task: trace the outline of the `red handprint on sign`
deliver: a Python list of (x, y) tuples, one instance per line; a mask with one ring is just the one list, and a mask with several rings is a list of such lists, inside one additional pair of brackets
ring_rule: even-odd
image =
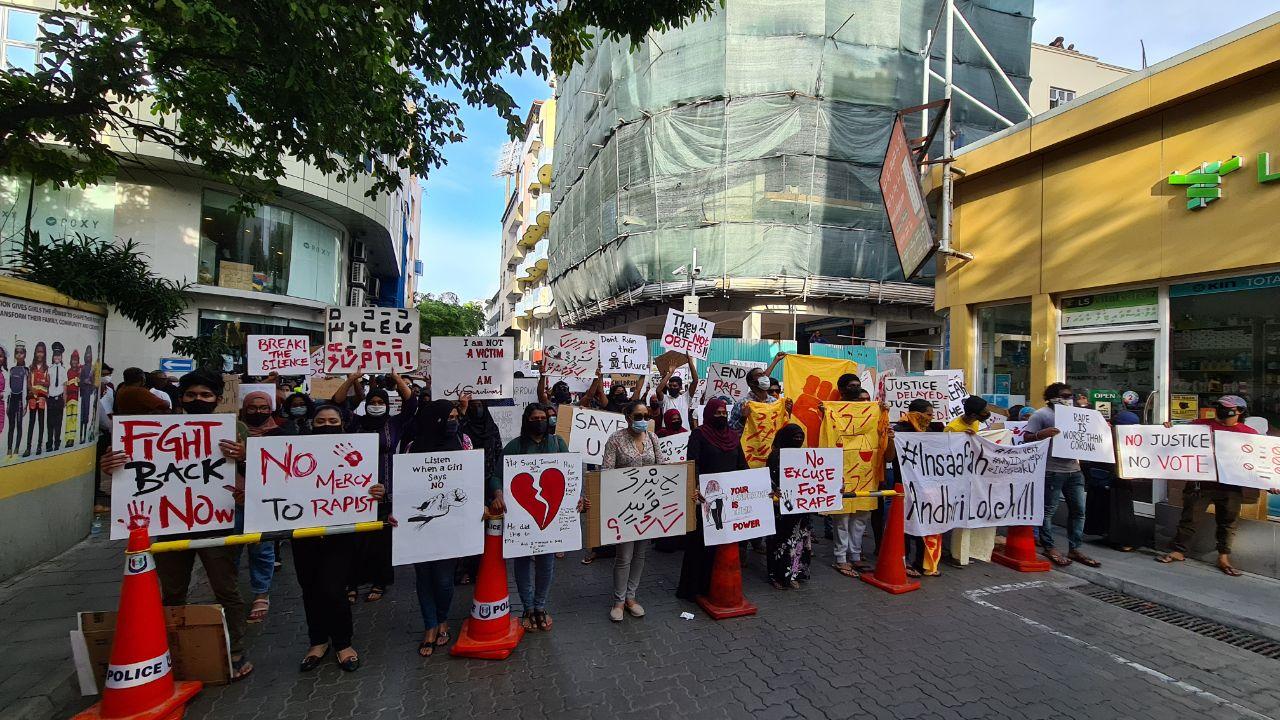
[(134, 500), (129, 503), (127, 507), (128, 518), (127, 522), (123, 519), (117, 519), (116, 522), (126, 525), (128, 529), (132, 530), (136, 528), (144, 528), (149, 526), (151, 515), (154, 507), (144, 501)]
[(363, 461), (363, 454), (348, 442), (337, 443), (333, 450), (334, 455), (340, 458), (349, 466), (354, 467), (358, 465)]
[(817, 447), (819, 440), (822, 423), (822, 414), (819, 406), (825, 400), (838, 400), (839, 396), (831, 382), (823, 380), (817, 376), (809, 375), (804, 383), (800, 395), (794, 399), (791, 418), (805, 429), (805, 446), (810, 447)]

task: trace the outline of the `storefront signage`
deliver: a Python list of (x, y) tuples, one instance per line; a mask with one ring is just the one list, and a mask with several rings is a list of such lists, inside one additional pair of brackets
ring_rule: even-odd
[(1157, 290), (1153, 288), (1138, 289), (1065, 298), (1062, 303), (1062, 329), (1073, 328), (1156, 322), (1158, 318)]
[(1280, 273), (1267, 273), (1238, 277), (1200, 281), (1169, 286), (1169, 297), (1181, 297), (1248, 290), (1266, 289), (1280, 287)]
[(920, 189), (920, 176), (906, 137), (903, 121), (899, 115), (892, 126), (879, 181), (887, 216), (904, 277), (909, 280), (917, 274), (939, 246), (930, 228), (928, 213)]
[[(1188, 210), (1200, 210), (1212, 202), (1222, 197), (1221, 177), (1242, 168), (1246, 162), (1241, 155), (1234, 155), (1226, 161), (1202, 163), (1196, 170), (1185, 173), (1174, 172), (1169, 176), (1168, 181), (1170, 185), (1187, 187), (1186, 193)], [(1258, 163), (1257, 180), (1260, 184), (1280, 180), (1280, 171), (1272, 172), (1269, 152), (1258, 153)]]

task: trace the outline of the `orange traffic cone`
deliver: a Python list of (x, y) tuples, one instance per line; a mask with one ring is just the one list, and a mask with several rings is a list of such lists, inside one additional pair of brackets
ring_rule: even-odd
[(101, 701), (89, 709), (75, 716), (76, 720), (85, 719), (178, 720), (185, 715), (186, 705), (203, 686), (199, 681), (174, 682), (160, 589), (146, 525), (132, 524), (130, 533), (115, 632)]
[(860, 574), (862, 580), (892, 594), (901, 594), (919, 589), (920, 585), (918, 581), (908, 579), (906, 575), (904, 528), (905, 524), (903, 495), (904, 489), (900, 483), (895, 485), (896, 496), (892, 500), (883, 535), (883, 546), (879, 548), (876, 566), (873, 572)]
[(511, 615), (505, 561), (502, 554), (502, 518), (487, 519), (484, 553), (479, 568), (470, 618), (464, 621), (458, 639), (451, 649), (451, 654), (457, 656), (499, 660), (507, 658), (525, 633), (518, 619)]
[(996, 549), (992, 554), (992, 561), (1021, 572), (1048, 572), (1051, 568), (1050, 562), (1036, 555), (1033, 529), (1029, 526), (1014, 526), (1008, 528), (1006, 532), (1006, 541), (1002, 549)]
[(718, 546), (713, 564), (709, 594), (705, 596), (697, 596), (696, 601), (712, 618), (718, 620), (756, 614), (758, 607), (746, 600), (743, 594), (738, 542), (731, 542)]

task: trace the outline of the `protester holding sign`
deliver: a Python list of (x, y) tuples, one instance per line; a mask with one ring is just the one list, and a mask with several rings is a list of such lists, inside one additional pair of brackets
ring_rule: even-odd
[[(630, 426), (611, 435), (604, 445), (602, 469), (610, 469), (658, 465), (667, 461), (662, 454), (657, 437), (652, 431), (649, 409), (643, 402), (635, 401), (627, 409), (625, 414)], [(615, 557), (613, 587), (614, 605), (609, 614), (610, 620), (620, 623), (624, 617), (624, 610), (637, 618), (644, 616), (645, 610), (635, 599), (643, 572), (647, 543), (643, 541), (618, 543)]]
[[(1067, 566), (1074, 560), (1090, 567), (1096, 567), (1101, 564), (1079, 551), (1082, 542), (1085, 517), (1085, 494), (1084, 479), (1078, 460), (1056, 456), (1056, 447), (1051, 449), (1045, 476), (1045, 511), (1039, 537), (1045, 556), (1057, 566)], [(1062, 432), (1056, 425), (1055, 407), (1072, 407), (1074, 395), (1070, 386), (1060, 381), (1046, 386), (1043, 396), (1047, 404), (1033, 413), (1024, 428), (1024, 442), (1032, 442), (1057, 436)], [(1053, 517), (1063, 496), (1066, 497), (1068, 508), (1068, 533), (1069, 554), (1064, 557), (1054, 548)]]
[[(950, 564), (961, 566), (967, 563), (970, 557), (989, 562), (994, 545), (996, 532), (994, 527), (983, 528), (958, 528), (952, 531), (950, 538)], [(978, 434), (984, 421), (991, 416), (987, 401), (980, 396), (967, 396), (962, 401), (962, 413), (947, 423), (944, 432), (962, 432), (972, 436)]]
[[(248, 622), (257, 624), (265, 620), (270, 607), (269, 592), (274, 575), (276, 555), (274, 542), (267, 541), (250, 544), (246, 550), (250, 579), (250, 589), (254, 596), (250, 610)], [(273, 415), (271, 405), (272, 398), (266, 392), (256, 391), (246, 394), (242, 401), (240, 420), (247, 426), (248, 437), (262, 437), (275, 434), (279, 429), (279, 425)]]
[[(910, 577), (918, 577), (922, 574), (930, 576), (940, 576), (939, 566), (941, 555), (941, 535), (920, 536), (911, 534), (905, 534), (907, 568), (905, 573)], [(917, 398), (909, 403), (901, 419), (890, 428), (894, 436), (905, 433), (944, 432), (945, 426), (940, 422), (934, 421), (935, 408), (931, 402), (922, 398)], [(903, 478), (901, 465), (897, 456), (895, 442), (889, 442), (886, 451), (886, 457), (892, 461), (895, 478)], [(902, 499), (894, 499), (890, 502), (900, 502)]]
[[(1174, 539), (1170, 545), (1170, 551), (1156, 558), (1161, 564), (1182, 561), (1195, 534), (1195, 522), (1197, 514), (1206, 510), (1210, 502), (1215, 507), (1217, 566), (1226, 576), (1237, 577), (1243, 573), (1232, 565), (1230, 557), (1243, 497), (1243, 487), (1222, 482), (1187, 482), (1182, 491), (1182, 510)], [(1256, 435), (1257, 431), (1242, 422), (1248, 413), (1247, 401), (1236, 395), (1223, 395), (1214, 404), (1215, 417), (1191, 420), (1192, 424), (1208, 426), (1212, 433), (1226, 432)], [(1270, 490), (1273, 495), (1280, 491)]]
[[(688, 461), (693, 462), (698, 475), (730, 472), (749, 469), (738, 432), (729, 427), (727, 405), (722, 399), (714, 398), (707, 402), (701, 426), (690, 434), (688, 446)], [(691, 601), (709, 591), (715, 548), (706, 546), (703, 533), (702, 513), (698, 511), (696, 529), (685, 536), (684, 554), (676, 597)]]
[[(766, 538), (767, 577), (775, 589), (799, 589), (801, 581), (808, 581), (812, 550), (812, 537), (809, 513), (785, 514), (775, 505), (775, 532)], [(783, 448), (800, 448), (804, 446), (804, 429), (795, 424), (788, 424), (776, 433), (773, 443), (773, 450), (767, 461), (775, 496), (780, 493), (780, 453)]]
[(767, 369), (752, 368), (748, 374), (747, 381), (751, 389), (748, 395), (734, 403), (729, 414), (729, 426), (741, 433), (745, 423), (745, 417), (744, 413), (747, 402), (753, 402), (770, 403), (778, 401), (781, 397), (770, 393), (771, 384), (772, 380), (770, 376), (778, 364), (788, 355), (784, 352), (778, 352)]
[(656, 397), (661, 399), (653, 404), (661, 406), (662, 420), (659, 427), (665, 424), (666, 414), (673, 410), (679, 413), (682, 423), (687, 424), (691, 427), (696, 427), (697, 423), (691, 421), (690, 411), (699, 381), (699, 375), (692, 356), (686, 355), (687, 364), (691, 378), (688, 387), (684, 387), (683, 380), (674, 374), (677, 368), (673, 365), (669, 367), (658, 386), (658, 393)]

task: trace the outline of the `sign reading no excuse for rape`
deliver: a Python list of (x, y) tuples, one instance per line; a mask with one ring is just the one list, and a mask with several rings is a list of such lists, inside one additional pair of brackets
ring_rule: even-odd
[(1052, 455), (1057, 458), (1070, 459), (1108, 463), (1115, 463), (1115, 454), (1111, 427), (1103, 416), (1096, 410), (1059, 404), (1054, 406), (1055, 418), (1055, 427), (1061, 432), (1052, 439)]
[(894, 438), (904, 486), (906, 533), (919, 536), (936, 535), (953, 529), (1014, 525), (1040, 525), (1043, 519), (1044, 477), (1049, 449), (1045, 441), (1019, 445), (998, 445), (980, 437), (959, 433), (899, 433)]
[(1217, 431), (1212, 434), (1216, 461), (1217, 478), (1220, 483), (1261, 489), (1280, 489), (1280, 438), (1268, 436), (1225, 431)]
[(376, 520), (376, 502), (369, 494), (370, 486), (378, 482), (378, 435), (371, 433), (356, 434), (265, 437), (249, 438), (246, 455), (244, 515), (244, 530), (249, 533), (346, 524)]
[(503, 517), (503, 557), (508, 558), (577, 550), (582, 546), (581, 525), (577, 505), (582, 489), (581, 472), (583, 457), (571, 452), (533, 455), (510, 455), (503, 458), (504, 470), (503, 488), (506, 511)]
[(661, 339), (661, 347), (689, 355), (694, 358), (705, 360), (708, 356), (715, 325), (712, 321), (702, 319), (697, 316), (669, 309), (668, 315)]
[(470, 450), (458, 452), (398, 454), (393, 456), (393, 474), (395, 491), (392, 495), (392, 515), (400, 521), (392, 530), (392, 565), (399, 565), (477, 555), (483, 553), (484, 531), (484, 450)]
[(841, 448), (782, 448), (780, 452), (779, 472), (780, 507), (782, 514), (797, 514), (815, 512), (827, 512), (841, 509), (843, 504), (842, 491), (844, 476), (843, 462), (845, 450)]
[(330, 307), (327, 311), (324, 372), (331, 374), (346, 374), (359, 370), (369, 373), (407, 372), (415, 368), (418, 357), (419, 337), (419, 318), (417, 309), (365, 307)]
[(509, 337), (433, 337), (431, 342), (433, 369), (431, 388), (433, 399), (458, 400), (462, 394), (470, 393), (475, 400), (512, 398), (515, 369), (513, 339)]
[(309, 338), (305, 336), (275, 335), (249, 335), (247, 343), (247, 375), (267, 376), (274, 372), (283, 375), (311, 375), (311, 364)]
[(1211, 431), (1206, 425), (1179, 425), (1168, 428), (1157, 425), (1122, 425), (1116, 427), (1117, 467), (1120, 477), (1128, 479), (1155, 479), (1201, 481), (1215, 481), (1214, 460)]
[(772, 485), (768, 469), (762, 467), (748, 470), (707, 474), (699, 476), (700, 492), (705, 500), (702, 508), (705, 546), (713, 546), (771, 535), (776, 531), (771, 497)]
[(117, 417), (112, 428), (112, 448), (126, 453), (130, 460), (112, 475), (111, 507), (111, 539), (128, 538), (130, 520), (147, 521), (151, 537), (182, 533), (233, 528), (235, 505), (232, 491), (236, 481), (236, 465), (224, 456), (219, 445), (221, 441), (236, 441), (235, 415), (166, 415)]

